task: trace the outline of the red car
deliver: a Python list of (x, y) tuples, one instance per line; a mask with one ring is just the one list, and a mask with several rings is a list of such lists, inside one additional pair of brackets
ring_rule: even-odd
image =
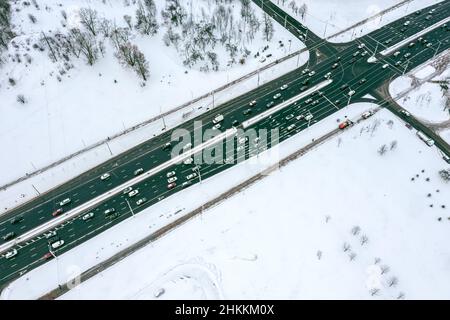
[(53, 218), (54, 217), (55, 217), (61, 214), (62, 212), (63, 214), (63, 210), (64, 209), (60, 208), (56, 210), (52, 213)]
[(167, 187), (169, 190), (174, 188), (175, 186), (176, 188), (176, 183), (174, 182), (169, 184), (168, 183)]
[(45, 260), (49, 260), (53, 258), (53, 255), (49, 252), (47, 253), (43, 256), (44, 261)]
[(347, 120), (339, 124), (339, 129), (343, 129), (349, 126), (350, 124), (351, 126), (351, 121), (349, 120)]

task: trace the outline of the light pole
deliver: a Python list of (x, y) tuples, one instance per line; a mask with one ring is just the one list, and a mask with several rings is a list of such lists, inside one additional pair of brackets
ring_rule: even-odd
[(50, 244), (48, 244), (49, 253), (55, 258), (56, 262), (56, 266), (57, 272), (56, 271), (57, 279), (58, 288), (61, 288), (60, 282), (59, 269), (59, 263), (58, 258), (54, 252), (53, 251)]
[(438, 45), (433, 56), (433, 59), (435, 57), (440, 47), (441, 43), (441, 41), (438, 41)]
[(133, 217), (135, 217), (134, 211), (133, 210), (128, 200), (129, 199), (125, 199), (126, 202), (131, 212)]

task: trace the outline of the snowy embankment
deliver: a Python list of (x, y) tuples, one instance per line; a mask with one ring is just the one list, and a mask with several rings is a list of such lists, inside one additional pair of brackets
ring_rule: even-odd
[[(429, 148), (388, 111), (382, 110), (372, 117), (351, 128), (302, 157), (268, 176), (261, 181), (178, 228), (67, 293), (63, 298), (70, 299), (116, 298), (135, 299), (167, 298), (184, 299), (207, 298), (260, 299), (327, 298), (385, 299), (408, 298), (450, 298), (448, 264), (450, 185), (441, 181), (437, 171), (448, 167), (434, 147)], [(177, 214), (182, 214), (200, 205), (197, 194), (205, 201), (261, 170), (265, 166), (243, 163), (154, 206), (137, 216), (113, 228), (33, 271), (13, 283), (3, 294), (3, 298), (34, 298), (54, 287), (59, 282), (67, 281), (76, 274), (128, 245), (154, 228), (165, 224)], [(375, 106), (370, 104), (355, 104), (280, 145), (279, 154), (283, 157), (337, 126), (336, 119), (347, 115), (352, 118)]]
[(60, 283), (64, 283), (74, 276), (74, 271), (82, 272), (112, 256), (119, 251), (140, 240), (149, 234), (175, 220), (180, 216), (189, 212), (270, 166), (279, 160), (311, 142), (312, 138), (317, 138), (336, 128), (338, 118), (342, 119), (346, 116), (353, 118), (358, 116), (363, 112), (374, 107), (374, 105), (362, 103), (352, 105), (331, 116), (291, 139), (282, 143), (277, 151), (260, 154), (257, 163), (252, 160), (237, 165), (211, 178), (182, 191), (173, 196), (166, 199), (153, 206), (131, 219), (127, 220), (80, 245), (59, 257), (58, 262), (52, 261), (30, 272), (17, 281), (13, 282), (11, 286), (2, 293), (2, 298), (36, 298), (54, 288)]
[[(328, 38), (330, 42), (338, 43), (351, 41), (356, 37), (360, 37), (387, 24), (415, 11), (442, 1), (443, 0), (412, 0), (397, 8), (381, 16), (370, 19), (364, 24), (348, 30), (336, 36), (335, 35), (361, 21), (369, 18), (378, 14), (382, 11), (399, 3), (399, 0), (379, 0), (375, 2), (371, 0), (354, 0), (346, 1), (344, 6), (341, 1), (329, 0), (297, 0), (293, 1), (285, 0), (270, 0), (274, 3), (278, 5), (320, 37)], [(293, 10), (292, 2), (296, 3)]]
[(445, 140), (450, 144), (450, 99), (450, 93), (448, 92), (450, 67), (450, 52), (447, 50), (435, 59), (404, 76), (396, 78), (389, 86), (389, 90), (392, 97), (401, 96), (397, 101), (400, 105), (435, 131)]
[[(202, 72), (195, 66), (191, 69), (183, 65), (183, 56), (172, 46), (166, 46), (163, 39), (167, 27), (162, 23), (160, 13), (166, 1), (155, 0), (158, 21), (160, 25), (159, 33), (152, 36), (142, 35), (132, 29), (131, 40), (144, 54), (149, 63), (150, 75), (144, 87), (139, 86), (141, 81), (135, 73), (119, 64), (109, 39), (104, 39), (105, 52), (91, 67), (80, 59), (72, 58), (69, 71), (61, 67), (62, 62), (54, 63), (49, 59), (50, 52), (47, 48), (43, 52), (33, 47), (42, 35), (43, 30), (48, 37), (58, 32), (66, 32), (68, 27), (77, 26), (84, 30), (79, 24), (79, 9), (88, 7), (97, 11), (99, 19), (108, 19), (120, 27), (125, 27), (124, 15), (131, 16), (133, 24), (136, 4), (124, 6), (124, 2), (79, 1), (68, 0), (61, 7), (58, 1), (42, 0), (38, 11), (34, 6), (20, 6), (20, 10), (16, 12), (17, 3), (12, 6), (13, 29), (18, 34), (5, 55), (10, 57), (0, 69), (0, 95), (2, 102), (0, 124), (0, 147), (6, 151), (7, 157), (1, 157), (1, 185), (45, 166), (85, 147), (102, 140), (127, 128), (165, 112), (304, 47), (305, 46), (277, 23), (273, 23), (274, 31), (271, 41), (265, 41), (260, 30), (252, 41), (243, 39), (251, 53), (244, 64), (235, 63), (230, 66), (225, 52), (218, 47), (219, 71)], [(157, 121), (139, 130), (89, 151), (53, 169), (5, 191), (0, 191), (1, 213), (37, 195), (37, 190), (43, 192), (99, 164), (117, 154), (160, 133), (164, 126), (163, 121)], [(275, 78), (301, 65), (307, 60), (308, 54), (304, 53), (300, 58), (294, 57), (225, 90), (195, 103), (164, 119), (165, 124), (170, 127), (200, 114), (209, 108), (229, 100)], [(201, 16), (201, 9), (211, 15), (217, 5), (212, 0), (204, 0), (203, 5), (194, 6), (194, 16)], [(237, 24), (241, 3), (228, 4)], [(261, 20), (263, 15), (259, 8), (251, 4), (257, 18)], [(16, 100), (22, 93), (27, 102), (22, 104)], [(256, 51), (268, 57), (262, 63), (261, 55), (255, 58)], [(29, 13), (35, 17), (35, 23), (30, 22)], [(190, 1), (184, 0), (181, 4), (188, 6)], [(62, 10), (68, 18), (63, 19)]]

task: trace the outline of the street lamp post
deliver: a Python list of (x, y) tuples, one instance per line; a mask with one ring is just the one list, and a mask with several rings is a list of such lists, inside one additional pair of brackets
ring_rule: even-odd
[(133, 210), (128, 200), (129, 199), (125, 199), (126, 202), (131, 212), (133, 217), (135, 217), (134, 211)]

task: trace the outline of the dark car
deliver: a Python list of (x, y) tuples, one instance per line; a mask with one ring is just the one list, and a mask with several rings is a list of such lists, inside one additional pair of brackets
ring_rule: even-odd
[(21, 216), (15, 216), (17, 217), (13, 217), (10, 221), (11, 224), (16, 224), (22, 221), (23, 219), (23, 217)]
[(3, 240), (6, 241), (10, 240), (14, 238), (15, 238), (16, 235), (15, 232), (9, 232), (9, 233), (3, 236)]

